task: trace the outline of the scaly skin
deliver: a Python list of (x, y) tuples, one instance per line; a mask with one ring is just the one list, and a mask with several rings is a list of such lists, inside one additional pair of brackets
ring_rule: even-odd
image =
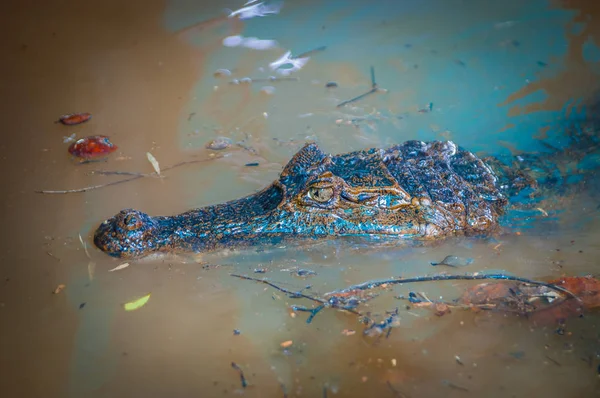
[(476, 235), (490, 233), (498, 227), (498, 217), (503, 213), (507, 201), (500, 191), (494, 173), (481, 159), (450, 142), (431, 142), (410, 141), (387, 149), (373, 149), (332, 156), (324, 153), (313, 143), (306, 144), (290, 161), (276, 181), (258, 193), (232, 201), (189, 211), (178, 215), (153, 217), (136, 210), (126, 209), (101, 224), (95, 232), (94, 241), (97, 247), (113, 257), (137, 258), (158, 252), (205, 252), (228, 248), (258, 244), (270, 244), (302, 238), (317, 239), (332, 237), (359, 236), (378, 238), (431, 240), (458, 234)]

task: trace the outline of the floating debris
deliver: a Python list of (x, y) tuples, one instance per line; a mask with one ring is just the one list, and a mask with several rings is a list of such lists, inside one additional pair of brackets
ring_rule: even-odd
[(262, 274), (267, 272), (266, 268), (256, 268), (252, 271), (255, 273), (259, 273)]
[(252, 79), (248, 77), (244, 77), (244, 78), (239, 79), (239, 83), (242, 84), (250, 84), (252, 83)]
[(426, 106), (428, 107), (423, 108), (418, 110), (419, 113), (427, 113), (432, 112), (433, 108), (433, 103), (431, 102)]
[(151, 295), (150, 293), (142, 297), (132, 301), (125, 304), (124, 305), (124, 309), (127, 311), (131, 311), (136, 310), (140, 308), (146, 304), (149, 300)]
[(67, 143), (74, 142), (76, 141), (75, 136), (76, 138), (76, 134), (74, 133), (67, 137), (68, 136), (64, 136), (63, 139), (63, 143)]
[(451, 310), (449, 306), (445, 303), (440, 302), (436, 302), (434, 305), (434, 312), (436, 316), (442, 316), (446, 314), (451, 313)]
[(110, 142), (109, 137), (105, 136), (89, 136), (78, 140), (69, 146), (68, 151), (73, 156), (83, 159), (91, 159), (105, 157), (119, 148)]
[(274, 61), (269, 64), (270, 69), (284, 75), (288, 75), (293, 72), (301, 69), (310, 59), (310, 57), (300, 58), (295, 58), (291, 56), (291, 51), (288, 51), (282, 56), (278, 59)]
[(325, 85), (326, 88), (337, 88), (338, 86), (339, 85), (335, 82), (331, 81), (332, 82), (327, 82)]
[(84, 308), (85, 307), (87, 303), (86, 302), (82, 302), (79, 306), (79, 308), (80, 310)]
[(225, 149), (229, 147), (233, 144), (233, 142), (230, 138), (224, 137), (218, 137), (208, 142), (205, 146), (207, 149), (216, 150), (221, 150)]
[(66, 286), (65, 284), (60, 284), (54, 289), (53, 294), (58, 294), (67, 287)]
[(508, 21), (501, 22), (494, 24), (494, 28), (497, 29), (503, 29), (508, 28), (513, 26), (518, 22), (510, 20)]
[(160, 167), (158, 162), (154, 156), (149, 152), (147, 152), (146, 155), (148, 160), (151, 164), (156, 173), (156, 174), (160, 176)]
[(241, 46), (252, 49), (257, 50), (267, 50), (278, 47), (278, 42), (274, 40), (263, 39), (259, 39), (255, 37), (250, 37), (244, 39), (241, 44)]
[(249, 163), (246, 163), (245, 166), (248, 167), (254, 167), (259, 166), (259, 163), (257, 162), (253, 162)]
[(298, 269), (297, 271), (296, 269), (295, 275), (299, 277), (303, 277), (314, 276), (318, 274), (314, 271), (309, 269)]
[(223, 46), (228, 47), (235, 47), (239, 46), (243, 43), (244, 39), (244, 37), (239, 35), (235, 35), (233, 36), (229, 36), (223, 39), (222, 42)]
[(245, 79), (245, 83), (254, 83), (267, 82), (271, 82), (276, 83), (274, 82), (293, 81), (298, 81), (298, 78), (294, 77), (279, 77), (271, 76), (267, 78), (252, 78), (248, 77), (240, 79), (234, 79), (229, 82), (229, 84), (238, 85)]
[(129, 263), (123, 263), (114, 268), (109, 270), (108, 272), (112, 272), (116, 271), (121, 270), (129, 266)]
[(327, 47), (325, 46), (321, 46), (316, 48), (302, 53), (295, 56), (291, 57), (291, 59), (298, 59), (308, 57), (316, 53), (320, 52), (325, 51)]
[[(247, 6), (234, 11), (228, 10), (229, 14), (228, 18), (232, 18), (236, 17), (242, 20), (248, 19), (256, 17), (261, 17), (273, 14), (278, 14), (283, 6), (283, 2), (278, 2), (267, 4), (262, 2), (252, 5)], [(251, 4), (254, 2), (250, 2), (246, 4)]]
[(283, 348), (287, 348), (293, 345), (293, 341), (291, 340), (287, 340), (289, 341), (285, 341), (281, 343), (280, 342), (280, 346)]
[(471, 258), (466, 258), (453, 255), (448, 255), (440, 262), (431, 262), (430, 264), (433, 266), (440, 266), (459, 267), (466, 266), (472, 264), (474, 260)]
[(343, 329), (341, 333), (346, 336), (351, 336), (355, 334), (356, 334), (356, 332), (355, 330), (347, 329)]
[(69, 114), (63, 115), (54, 123), (59, 123), (59, 122), (65, 125), (77, 125), (85, 122), (89, 120), (93, 116), (89, 113), (77, 113), (73, 114)]
[(242, 332), (238, 329), (234, 329), (233, 332), (234, 335), (240, 335), (241, 333)]
[(276, 90), (275, 87), (271, 86), (264, 86), (260, 88), (260, 93), (267, 95), (274, 95)]
[(353, 98), (349, 100), (344, 101), (337, 105), (337, 109), (348, 104), (355, 102), (364, 98), (374, 93), (379, 92), (387, 92), (387, 90), (379, 88), (377, 82), (376, 84), (374, 68), (372, 65), (370, 69), (371, 75), (371, 86), (372, 86), (371, 90), (365, 93)]
[(230, 70), (221, 68), (216, 70), (213, 75), (218, 78), (221, 77), (228, 77), (232, 75), (232, 73)]
[(240, 377), (242, 388), (246, 388), (248, 384), (243, 372), (241, 368), (235, 362), (231, 362), (231, 364), (232, 368), (238, 371), (240, 375)]

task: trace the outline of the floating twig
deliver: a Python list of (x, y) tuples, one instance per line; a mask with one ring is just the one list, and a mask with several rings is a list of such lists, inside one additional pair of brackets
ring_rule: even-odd
[(486, 280), (490, 279), (499, 280), (511, 280), (534, 285), (543, 286), (567, 295), (581, 302), (580, 298), (568, 290), (554, 284), (531, 280), (526, 278), (502, 274), (485, 274), (459, 275), (437, 274), (438, 275), (416, 277), (403, 279), (391, 279), (370, 281), (355, 285), (350, 286), (344, 289), (338, 290), (325, 294), (325, 296), (336, 295), (341, 295), (351, 293), (358, 290), (368, 290), (386, 285), (422, 282), (457, 280)]
[(229, 81), (229, 84), (236, 85), (243, 83), (251, 84), (252, 83), (275, 82), (292, 81), (296, 81), (300, 80), (296, 77), (277, 77), (271, 76), (267, 78), (250, 78), (248, 77), (240, 79), (236, 79)]
[(161, 175), (157, 175), (156, 173), (141, 173), (137, 172), (119, 171), (110, 171), (98, 170), (94, 170), (90, 172), (90, 174), (107, 175), (121, 175), (136, 176), (140, 177), (157, 178), (163, 178), (165, 177)]
[[(138, 173), (132, 177), (126, 179), (115, 181), (109, 183), (91, 186), (86, 187), (77, 189), (63, 190), (39, 190), (35, 191), (36, 193), (47, 194), (59, 194), (80, 193), (115, 185), (116, 185), (136, 180), (148, 176), (142, 173)], [(197, 160), (185, 161), (176, 164), (165, 168), (161, 171), (167, 171), (184, 165), (196, 163), (200, 163), (217, 159), (224, 156), (216, 156), (210, 158)]]
[(375, 75), (374, 67), (372, 65), (370, 68), (371, 78), (372, 88), (375, 89), (378, 87), (376, 82)]
[(91, 259), (91, 257), (87, 249), (87, 245), (86, 244), (83, 240), (81, 234), (79, 234), (79, 239), (86, 255), (88, 259)]
[(374, 88), (369, 91), (365, 93), (353, 98), (342, 102), (335, 107), (339, 108), (342, 107), (350, 103), (352, 103), (360, 100), (378, 91), (378, 89), (376, 88)]
[(545, 355), (546, 358), (550, 361), (556, 365), (560, 367), (562, 366), (561, 363), (549, 356), (550, 355)]
[(375, 79), (375, 74), (374, 67), (372, 66), (370, 67), (371, 81), (371, 90), (365, 93), (351, 99), (342, 102), (335, 107), (339, 108), (350, 103), (352, 103), (362, 99), (370, 95), (379, 91), (380, 91)]
[(321, 304), (322, 305), (327, 306), (328, 302), (326, 300), (314, 297), (298, 292), (294, 292), (279, 286), (274, 283), (269, 281), (265, 279), (256, 278), (248, 276), (236, 274), (230, 274), (231, 276), (236, 277), (242, 279), (249, 280), (265, 284), (272, 287), (277, 290), (292, 296), (297, 297), (305, 298)]
[(48, 251), (45, 253), (59, 262), (61, 261), (60, 258), (59, 258), (49, 251)]
[(235, 362), (231, 362), (231, 364), (232, 368), (238, 371), (240, 375), (240, 377), (242, 388), (246, 388), (247, 386), (247, 381), (244, 375), (243, 371)]
[(290, 59), (295, 59), (304, 58), (319, 52), (325, 51), (327, 47), (325, 46), (321, 46), (316, 48), (302, 53), (295, 56), (290, 57)]

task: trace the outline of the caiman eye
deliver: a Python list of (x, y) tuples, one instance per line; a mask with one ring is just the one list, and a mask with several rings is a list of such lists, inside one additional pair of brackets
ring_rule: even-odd
[(133, 214), (129, 214), (124, 218), (124, 222), (123, 223), (126, 229), (131, 230), (138, 229), (141, 225), (141, 220), (137, 216)]
[(334, 194), (334, 190), (330, 187), (320, 188), (312, 187), (314, 188), (310, 188), (309, 193), (308, 193), (310, 198), (318, 202), (323, 203), (328, 201), (332, 198)]

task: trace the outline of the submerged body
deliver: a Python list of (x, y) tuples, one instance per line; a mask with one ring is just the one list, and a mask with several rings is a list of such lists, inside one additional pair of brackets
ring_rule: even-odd
[(493, 232), (498, 226), (498, 220), (508, 202), (500, 190), (497, 178), (489, 166), (476, 156), (450, 142), (433, 142), (409, 141), (386, 149), (373, 149), (332, 156), (324, 153), (313, 143), (306, 144), (288, 163), (277, 180), (260, 192), (232, 201), (189, 211), (178, 215), (153, 217), (136, 210), (126, 209), (100, 225), (93, 236), (96, 246), (112, 256), (130, 258), (142, 257), (157, 252), (206, 252), (223, 248), (279, 242), (286, 239), (358, 236), (404, 240), (409, 239), (431, 240), (458, 234), (477, 235)]

